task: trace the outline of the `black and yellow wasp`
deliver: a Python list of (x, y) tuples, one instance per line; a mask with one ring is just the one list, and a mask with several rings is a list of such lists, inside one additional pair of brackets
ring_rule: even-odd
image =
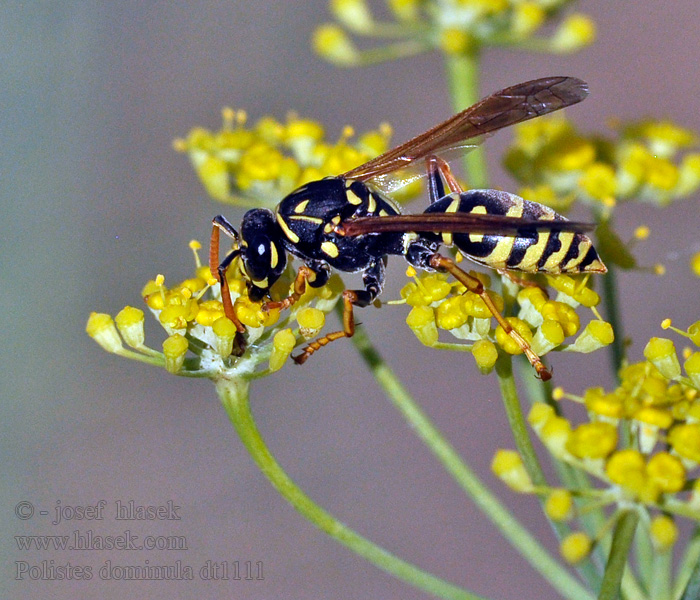
[[(469, 290), (479, 295), (502, 327), (518, 343), (541, 378), (545, 380), (552, 376), (526, 340), (503, 318), (479, 280), (459, 268), (452, 259), (437, 252), (441, 245), (456, 247), (463, 255), (478, 263), (500, 271), (563, 273), (603, 272), (607, 271), (585, 232), (593, 228), (588, 224), (569, 221), (549, 208), (505, 192), (488, 189), (462, 191), (443, 157), (445, 152), (479, 143), (481, 138), (500, 129), (578, 103), (589, 94), (586, 83), (573, 77), (549, 77), (523, 83), (498, 91), (432, 129), (342, 175), (308, 183), (286, 196), (273, 211), (260, 208), (245, 213), (239, 233), (221, 214), (213, 219), (210, 253), (210, 269), (220, 282), (225, 312), (241, 333), (245, 330), (236, 317), (225, 274), (232, 260), (240, 254), (243, 272), (249, 281), (249, 296), (255, 301), (264, 299), (287, 265), (287, 252), (302, 260), (291, 295), (282, 301), (265, 303), (264, 308), (287, 308), (299, 299), (307, 285), (318, 287), (325, 285), (333, 268), (345, 272), (362, 272), (364, 289), (343, 291), (343, 329), (312, 341), (294, 361), (302, 364), (310, 355), (333, 340), (354, 335), (353, 306), (366, 307), (382, 292), (388, 255), (401, 255), (416, 268), (450, 273)], [(404, 215), (376, 183), (399, 170), (419, 163), (424, 160), (427, 175), (430, 204), (423, 214)], [(233, 249), (219, 263), (219, 230), (234, 239)]]

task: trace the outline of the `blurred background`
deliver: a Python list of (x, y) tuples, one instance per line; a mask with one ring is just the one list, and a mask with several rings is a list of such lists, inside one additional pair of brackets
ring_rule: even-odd
[[(90, 310), (114, 314), (126, 304), (140, 305), (141, 286), (159, 272), (172, 282), (190, 275), (192, 237), (207, 242), (211, 216), (223, 211), (235, 224), (244, 211), (220, 206), (207, 198), (185, 156), (173, 152), (170, 142), (196, 125), (219, 127), (221, 106), (245, 108), (253, 120), (267, 114), (282, 118), (291, 109), (327, 124), (331, 140), (349, 123), (360, 131), (391, 121), (398, 143), (451, 115), (440, 54), (433, 54), (365, 69), (339, 70), (311, 54), (309, 39), (316, 24), (329, 19), (326, 1), (258, 2), (4, 2), (0, 10), (2, 193), (2, 365), (0, 419), (3, 466), (1, 537), (3, 598), (234, 598), (341, 599), (372, 597), (419, 599), (424, 595), (365, 563), (309, 525), (275, 493), (241, 446), (209, 382), (183, 379), (103, 352), (83, 331)], [(252, 408), (260, 428), (282, 465), (312, 498), (355, 529), (405, 559), (477, 593), (504, 599), (558, 597), (491, 527), (434, 460), (377, 387), (349, 342), (338, 342), (299, 368), (292, 365), (252, 386)], [(548, 75), (574, 75), (590, 82), (591, 98), (568, 114), (583, 130), (602, 129), (607, 118), (667, 117), (700, 132), (698, 56), (700, 45), (697, 0), (618, 2), (591, 0), (576, 5), (598, 24), (598, 43), (578, 54), (558, 57), (500, 50), (485, 52), (482, 95), (517, 82)], [(470, 356), (424, 349), (404, 324), (405, 307), (359, 313), (381, 352), (448, 439), (504, 500), (554, 550), (556, 545), (535, 501), (513, 494), (491, 476), (488, 466), (496, 447), (512, 447), (495, 377), (479, 375)], [(639, 361), (644, 344), (668, 316), (683, 328), (698, 318), (698, 287), (687, 266), (692, 252), (699, 251), (697, 198), (663, 209), (635, 204), (620, 208), (616, 219), (624, 238), (640, 224), (650, 224), (653, 236), (637, 249), (641, 264), (665, 263), (666, 277), (630, 272), (620, 278), (626, 331), (635, 337), (629, 356)], [(16, 561), (80, 565), (171, 564), (178, 558), (186, 563), (262, 561), (264, 580), (224, 582), (14, 581)], [(69, 535), (75, 528), (103, 535), (182, 535), (187, 539), (187, 552), (76, 552), (18, 550), (13, 535)], [(576, 394), (592, 383), (612, 386), (605, 351), (585, 357), (554, 356), (555, 382)], [(180, 521), (119, 522), (111, 519), (115, 501), (180, 506)], [(56, 505), (84, 506), (107, 501), (105, 521), (51, 524)], [(503, 132), (487, 143), (493, 185), (508, 189), (512, 184), (497, 163), (511, 133)], [(403, 261), (394, 259), (384, 299), (396, 298), (405, 281)], [(30, 501), (37, 511), (31, 520), (18, 520), (13, 511), (20, 501)]]

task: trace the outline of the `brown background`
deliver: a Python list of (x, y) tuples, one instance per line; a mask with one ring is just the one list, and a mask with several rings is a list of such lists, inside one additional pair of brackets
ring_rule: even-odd
[[(326, 1), (258, 2), (63, 2), (54, 6), (7, 2), (0, 12), (2, 173), (2, 396), (2, 577), (6, 598), (227, 598), (348, 599), (374, 597), (416, 599), (426, 596), (373, 568), (315, 530), (279, 498), (242, 449), (208, 382), (182, 379), (103, 353), (82, 331), (90, 310), (115, 313), (126, 304), (138, 304), (141, 285), (158, 271), (175, 280), (189, 274), (191, 238), (207, 239), (210, 218), (223, 208), (206, 199), (184, 157), (171, 151), (171, 140), (198, 124), (217, 126), (222, 105), (246, 108), (252, 118), (294, 110), (329, 124), (334, 137), (347, 122), (362, 130), (389, 119), (399, 142), (450, 115), (440, 57), (436, 54), (362, 70), (337, 70), (311, 55), (308, 39), (314, 26), (327, 18)], [(301, 368), (289, 367), (253, 387), (253, 409), (262, 431), (285, 468), (315, 500), (362, 533), (406, 559), (478, 593), (504, 599), (558, 597), (499, 536), (436, 463), (378, 389), (349, 343), (337, 343)], [(578, 55), (557, 57), (492, 50), (484, 55), (483, 93), (530, 78), (566, 73), (589, 80), (592, 96), (571, 114), (582, 127), (601, 129), (607, 117), (667, 116), (700, 131), (698, 95), (700, 41), (697, 0), (614, 2), (599, 0), (579, 4), (599, 25), (599, 43)], [(446, 436), (521, 518), (554, 548), (550, 532), (534, 500), (514, 495), (493, 480), (487, 468), (494, 449), (511, 445), (494, 377), (479, 377), (470, 358), (423, 349), (403, 323), (405, 308), (360, 313), (383, 353)], [(693, 198), (664, 211), (636, 205), (619, 209), (619, 226), (626, 237), (642, 222), (652, 225), (653, 237), (638, 249), (643, 263), (665, 262), (665, 279), (634, 272), (621, 278), (625, 325), (635, 338), (630, 356), (638, 361), (645, 340), (660, 333), (658, 323), (669, 315), (682, 327), (697, 319), (698, 280), (689, 278), (688, 261), (697, 246), (698, 202)], [(108, 558), (115, 564), (172, 563), (177, 557), (194, 566), (210, 560), (264, 561), (265, 581), (243, 582), (12, 582), (14, 561), (90, 564), (95, 572)], [(126, 523), (134, 535), (185, 535), (190, 549), (176, 557), (164, 552), (19, 552), (13, 534), (67, 534), (78, 528), (104, 535), (124, 533), (125, 525), (110, 518), (115, 500), (129, 501), (158, 505), (170, 500), (182, 507), (180, 523)], [(52, 512), (57, 500), (70, 505), (93, 504), (102, 498), (109, 504), (105, 522), (51, 525), (49, 516), (19, 522), (12, 510), (21, 499)], [(604, 352), (591, 356), (555, 357), (556, 382), (575, 393), (592, 384), (611, 385)], [(495, 165), (510, 135), (501, 134), (487, 144), (495, 186), (513, 185)], [(385, 299), (395, 298), (404, 280), (402, 260), (393, 260)], [(235, 222), (242, 211), (224, 209)]]

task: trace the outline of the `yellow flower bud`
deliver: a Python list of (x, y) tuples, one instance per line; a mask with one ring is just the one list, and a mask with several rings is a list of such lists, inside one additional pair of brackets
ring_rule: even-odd
[(86, 327), (86, 332), (91, 337), (107, 352), (116, 353), (120, 352), (123, 348), (122, 341), (112, 318), (109, 314), (92, 312), (89, 317)]
[(321, 330), (325, 323), (325, 314), (319, 309), (311, 307), (303, 307), (297, 314), (297, 321), (300, 327), (300, 333), (305, 339), (309, 339), (315, 336)]
[(591, 412), (601, 416), (616, 419), (623, 418), (625, 409), (623, 399), (613, 394), (605, 394), (603, 388), (599, 387), (595, 387), (587, 389), (584, 395), (584, 401), (587, 409)]
[(579, 180), (579, 184), (588, 195), (594, 199), (599, 200), (605, 200), (615, 196), (617, 189), (614, 169), (610, 165), (603, 163), (595, 162), (588, 166)]
[(614, 332), (610, 323), (599, 320), (594, 320), (589, 323), (575, 341), (567, 350), (585, 353), (590, 353), (614, 342)]
[(573, 52), (591, 44), (594, 41), (596, 33), (594, 22), (588, 17), (582, 14), (572, 14), (563, 21), (552, 39), (552, 44), (555, 49), (561, 52)]
[(498, 352), (496, 347), (490, 340), (482, 339), (473, 343), (472, 350), (472, 354), (480, 371), (483, 373), (487, 373), (492, 370), (498, 357)]
[(609, 459), (606, 464), (606, 473), (610, 480), (626, 489), (636, 495), (642, 492), (646, 483), (645, 461), (643, 456), (640, 452), (630, 449), (626, 449), (615, 452)]
[(125, 342), (130, 346), (134, 348), (140, 348), (144, 346), (145, 339), (144, 326), (145, 318), (142, 310), (129, 306), (127, 306), (118, 313), (115, 318), (115, 323)]
[(285, 364), (296, 344), (296, 339), (291, 329), (287, 328), (276, 333), (273, 339), (273, 348), (270, 356), (269, 363), (271, 371), (277, 371)]
[(650, 526), (650, 533), (652, 542), (655, 549), (660, 553), (666, 552), (672, 548), (676, 541), (678, 536), (678, 529), (673, 519), (665, 515), (658, 515), (652, 519)]
[(510, 450), (505, 450), (501, 449), (496, 452), (492, 461), (491, 468), (495, 475), (498, 477), (512, 489), (518, 492), (528, 492), (532, 490), (532, 482), (527, 472), (520, 456), (517, 452)]
[(188, 349), (188, 340), (183, 336), (177, 333), (168, 337), (163, 343), (163, 351), (165, 358), (165, 367), (167, 371), (174, 374), (180, 370), (184, 362), (186, 353)]
[(222, 358), (226, 358), (231, 355), (233, 344), (237, 331), (235, 323), (223, 315), (213, 322), (212, 328), (216, 341), (216, 345), (215, 349)]
[(340, 27), (330, 24), (320, 25), (314, 32), (312, 39), (313, 48), (319, 55), (340, 66), (351, 66), (357, 64), (359, 57), (358, 52), (352, 43), (350, 39)]
[[(498, 343), (508, 354), (520, 354), (524, 351), (517, 342), (499, 325), (496, 329), (495, 336)], [(516, 317), (508, 317), (507, 320), (510, 324), (528, 343), (532, 342), (533, 336), (532, 332), (526, 322)]]
[(567, 444), (567, 449), (575, 456), (579, 458), (590, 458), (597, 459), (604, 458), (610, 454), (616, 447), (618, 438), (616, 429), (613, 425), (603, 422), (593, 422), (582, 424), (575, 428), (572, 432)]
[(676, 457), (666, 452), (659, 452), (650, 459), (647, 465), (647, 474), (651, 481), (664, 493), (674, 493), (680, 491), (685, 484), (686, 478), (686, 471), (681, 461)]
[(373, 20), (369, 10), (364, 0), (331, 0), (330, 5), (331, 11), (338, 21), (345, 25), (348, 29), (359, 32), (364, 32), (370, 30), (373, 24)]
[(684, 369), (685, 371), (696, 387), (700, 388), (700, 352), (693, 352), (687, 359), (684, 363)]
[(406, 318), (406, 322), (409, 327), (424, 345), (431, 346), (437, 342), (439, 336), (435, 320), (434, 312), (432, 308), (425, 306), (415, 306)]
[(461, 29), (451, 28), (443, 31), (440, 37), (440, 45), (443, 51), (447, 54), (463, 54), (469, 51), (474, 45), (473, 37), (467, 32)]
[(644, 357), (648, 360), (668, 379), (674, 379), (679, 377), (681, 373), (681, 369), (672, 340), (662, 338), (652, 337), (644, 349)]
[(568, 490), (562, 489), (558, 489), (553, 491), (548, 495), (544, 505), (545, 511), (548, 517), (554, 521), (562, 521), (572, 518), (574, 505), (572, 495)]
[(696, 423), (687, 423), (685, 424), (679, 424), (672, 428), (669, 433), (668, 440), (674, 450), (682, 457), (697, 463), (700, 462), (700, 424)]
[(468, 318), (467, 314), (463, 309), (463, 305), (462, 296), (454, 296), (441, 302), (436, 311), (436, 320), (438, 327), (448, 330), (460, 327), (465, 324)]
[(592, 542), (589, 536), (582, 532), (574, 532), (565, 537), (560, 544), (560, 553), (567, 562), (571, 564), (576, 564), (587, 558), (590, 553), (592, 546)]

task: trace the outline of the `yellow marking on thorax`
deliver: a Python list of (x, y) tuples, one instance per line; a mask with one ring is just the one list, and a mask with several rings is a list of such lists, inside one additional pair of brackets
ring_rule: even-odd
[(373, 194), (370, 193), (368, 197), (368, 212), (371, 213), (375, 213), (377, 209), (377, 204), (376, 199)]
[(543, 267), (544, 270), (549, 272), (556, 273), (562, 272), (562, 263), (574, 239), (575, 233), (571, 232), (559, 232), (558, 237), (561, 243), (561, 249), (551, 254), (547, 259)]
[(288, 218), (299, 221), (304, 221), (319, 225), (323, 223), (323, 219), (319, 217), (316, 217), (304, 215), (292, 215)]
[(362, 204), (362, 199), (356, 194), (351, 190), (349, 189), (350, 188), (346, 189), (346, 198), (349, 203), (353, 205), (358, 205)]
[(330, 257), (335, 258), (339, 255), (339, 249), (335, 243), (328, 241), (326, 241), (321, 244), (321, 250)]
[(300, 202), (295, 206), (294, 211), (297, 214), (303, 214), (307, 207), (310, 201), (311, 200), (307, 199)]
[(276, 219), (279, 225), (288, 239), (293, 243), (298, 243), (300, 240), (299, 236), (291, 230), (287, 224), (279, 213), (276, 214)]

